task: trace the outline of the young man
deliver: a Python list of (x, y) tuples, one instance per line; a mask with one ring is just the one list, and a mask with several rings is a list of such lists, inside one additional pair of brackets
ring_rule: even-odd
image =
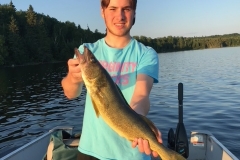
[[(151, 47), (147, 47), (133, 39), (130, 35), (130, 30), (135, 21), (137, 0), (101, 0), (101, 15), (105, 22), (107, 34), (105, 38), (101, 39), (94, 43), (86, 43), (80, 46), (79, 49), (80, 53), (83, 53), (83, 45), (87, 47), (95, 56), (109, 73), (122, 92), (125, 98), (133, 110), (134, 110), (139, 114), (146, 116), (150, 108), (149, 95), (152, 88), (153, 84), (158, 82), (159, 63), (157, 54)], [(97, 118), (89, 96), (87, 92), (85, 107), (85, 110), (83, 122), (82, 133), (80, 141), (78, 159), (82, 159), (86, 160), (91, 159), (101, 159), (108, 160), (112, 159), (137, 160), (143, 160), (150, 159), (150, 155), (152, 152), (149, 147), (148, 141), (137, 137), (135, 141), (131, 142), (121, 137), (110, 128), (101, 118), (102, 117)], [(77, 59), (70, 59), (68, 62), (68, 74), (62, 81), (62, 85), (65, 95), (70, 99), (74, 98), (80, 95), (82, 89), (83, 83), (81, 75), (81, 70)], [(162, 141), (160, 132), (159, 132), (158, 140), (161, 144)], [(153, 156), (157, 156), (157, 152), (153, 152)]]

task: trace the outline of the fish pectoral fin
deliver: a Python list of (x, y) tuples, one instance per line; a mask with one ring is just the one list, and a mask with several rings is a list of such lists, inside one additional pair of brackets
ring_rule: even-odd
[(97, 117), (99, 118), (99, 111), (95, 102), (91, 96), (92, 103)]
[[(96, 90), (94, 97), (96, 98), (94, 98), (91, 96), (92, 103), (97, 117), (99, 118), (100, 113), (98, 108), (97, 105), (104, 105), (104, 108), (108, 108), (109, 106), (108, 98), (107, 98), (103, 92), (101, 92), (101, 91), (98, 87), (97, 92)], [(100, 99), (101, 103), (100, 104), (95, 101), (99, 101)]]
[(142, 118), (148, 125), (154, 133), (156, 137), (159, 137), (160, 136), (157, 128), (152, 121), (148, 119), (148, 118), (144, 116), (139, 114)]

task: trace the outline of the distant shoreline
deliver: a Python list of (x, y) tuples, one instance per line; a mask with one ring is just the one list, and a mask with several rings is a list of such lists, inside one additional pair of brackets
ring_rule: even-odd
[[(53, 60), (55, 61), (47, 62), (34, 62), (25, 64), (17, 65), (14, 64), (5, 66), (0, 66), (0, 69), (5, 68), (12, 68), (17, 67), (28, 66), (32, 66), (46, 64), (62, 63), (64, 63), (65, 62), (67, 66), (67, 61), (59, 61)], [(223, 47), (207, 48), (199, 49), (195, 49), (195, 51), (201, 50), (216, 49), (231, 48), (236, 47), (240, 47), (240, 46), (231, 46), (227, 47)], [(183, 50), (181, 51), (176, 51), (160, 52), (156, 54), (168, 53), (179, 52), (194, 51), (192, 50)]]

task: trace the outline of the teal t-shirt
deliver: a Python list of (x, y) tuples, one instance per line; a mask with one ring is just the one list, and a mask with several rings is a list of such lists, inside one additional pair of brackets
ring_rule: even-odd
[[(95, 56), (99, 61), (104, 68), (108, 71), (114, 81), (119, 87), (128, 103), (130, 103), (133, 93), (135, 87), (136, 79), (138, 74), (144, 74), (149, 76), (154, 79), (154, 83), (158, 82), (159, 63), (158, 56), (155, 50), (150, 47), (145, 46), (136, 40), (132, 38), (128, 45), (122, 49), (118, 49), (109, 47), (105, 42), (104, 38), (94, 43), (86, 43), (80, 46), (79, 49), (80, 53), (83, 53), (83, 45), (85, 45)], [(87, 91), (85, 106), (81, 139), (80, 140), (79, 151), (85, 154), (90, 155), (102, 160), (150, 160), (151, 158), (145, 154), (139, 152), (138, 148), (131, 148), (131, 142), (120, 136), (107, 125), (104, 121), (101, 116), (98, 119), (93, 108), (91, 100), (88, 92)]]

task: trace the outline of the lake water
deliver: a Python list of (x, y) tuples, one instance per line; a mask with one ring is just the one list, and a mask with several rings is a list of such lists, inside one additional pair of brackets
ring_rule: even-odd
[[(154, 85), (150, 98), (151, 102), (151, 108), (148, 116), (157, 126), (162, 133), (164, 143), (166, 144), (168, 131), (171, 128), (176, 128), (178, 120), (178, 83), (182, 82), (184, 86), (184, 98), (183, 102), (184, 112), (184, 123), (189, 137), (191, 130), (208, 130), (233, 153), (236, 157), (240, 158), (240, 73), (240, 47), (215, 49), (166, 53), (159, 54), (160, 62), (160, 83)], [(60, 82), (62, 78), (66, 75), (67, 67), (66, 63), (57, 63), (55, 64), (49, 64), (0, 69), (0, 157), (27, 143), (56, 126), (61, 125), (70, 125), (74, 126), (76, 132), (81, 131), (82, 119), (83, 118), (85, 91), (78, 99), (72, 100), (67, 100), (63, 94)]]

